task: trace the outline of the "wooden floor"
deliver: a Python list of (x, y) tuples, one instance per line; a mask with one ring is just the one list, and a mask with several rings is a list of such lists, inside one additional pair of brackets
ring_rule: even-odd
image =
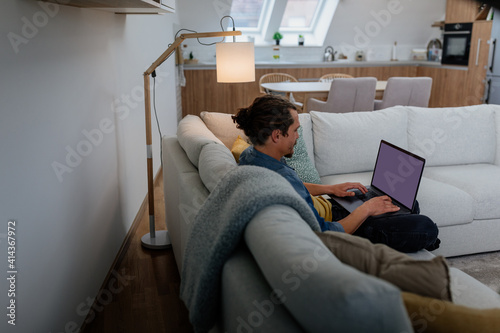
[[(188, 320), (188, 313), (184, 304), (179, 298), (179, 291), (180, 279), (172, 250), (147, 250), (141, 246), (141, 237), (149, 232), (149, 219), (147, 205), (140, 222), (132, 226), (130, 242), (118, 260), (118, 266), (114, 267), (115, 274), (111, 274), (109, 281), (105, 282), (103, 292), (96, 298), (101, 300), (100, 304), (94, 305), (95, 317), (88, 316), (81, 332), (85, 333), (104, 332), (108, 333), (119, 332), (152, 332), (156, 333), (167, 332), (192, 332), (192, 328)], [(160, 173), (155, 184), (155, 220), (158, 230), (165, 229), (165, 212), (164, 208), (162, 178)], [(108, 301), (108, 295), (112, 295), (112, 301)], [(116, 278), (119, 274), (120, 278)]]

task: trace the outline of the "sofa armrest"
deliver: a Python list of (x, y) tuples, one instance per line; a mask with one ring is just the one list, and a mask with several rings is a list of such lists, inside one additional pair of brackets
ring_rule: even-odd
[(245, 232), (245, 241), (266, 279), (272, 288), (281, 292), (284, 305), (301, 326), (308, 332), (338, 331), (343, 332), (395, 332), (412, 331), (410, 322), (403, 304), (399, 290), (391, 284), (360, 272), (340, 262), (324, 245), (293, 208), (287, 206), (273, 205), (261, 211), (252, 219)]
[(217, 326), (220, 332), (270, 332), (297, 333), (303, 331), (295, 320), (280, 301), (278, 295), (274, 292), (265, 279), (246, 245), (242, 242), (226, 262), (222, 270), (221, 309), (221, 318)]

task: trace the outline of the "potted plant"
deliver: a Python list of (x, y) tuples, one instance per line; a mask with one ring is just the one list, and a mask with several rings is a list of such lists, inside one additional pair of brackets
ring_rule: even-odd
[(280, 32), (275, 32), (273, 36), (273, 38), (276, 42), (276, 45), (279, 45), (280, 44), (280, 40), (284, 37), (283, 36)]
[(187, 64), (194, 64), (198, 63), (198, 59), (194, 58), (193, 52), (190, 52), (189, 55), (189, 59), (184, 59), (184, 63)]
[(298, 44), (299, 46), (303, 46), (304, 44), (304, 40), (305, 40), (303, 35), (301, 34), (299, 34), (298, 40)]

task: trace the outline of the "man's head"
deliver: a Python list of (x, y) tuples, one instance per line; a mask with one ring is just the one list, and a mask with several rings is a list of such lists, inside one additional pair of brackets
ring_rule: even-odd
[(278, 96), (270, 95), (265, 95), (256, 98), (250, 106), (245, 108), (240, 108), (235, 116), (232, 116), (233, 120), (237, 125), (237, 128), (242, 129), (249, 138), (252, 144), (256, 146), (265, 144), (273, 130), (280, 130), (283, 135), (287, 135), (289, 127), (294, 121), (291, 111), (296, 111), (296, 107), (292, 103), (285, 99)]

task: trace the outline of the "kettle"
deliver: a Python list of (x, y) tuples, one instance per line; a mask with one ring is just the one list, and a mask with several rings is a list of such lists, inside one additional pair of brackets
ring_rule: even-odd
[(334, 59), (334, 53), (335, 55), (333, 48), (331, 46), (327, 46), (329, 47), (326, 47), (324, 55), (324, 61), (327, 62), (332, 62)]

